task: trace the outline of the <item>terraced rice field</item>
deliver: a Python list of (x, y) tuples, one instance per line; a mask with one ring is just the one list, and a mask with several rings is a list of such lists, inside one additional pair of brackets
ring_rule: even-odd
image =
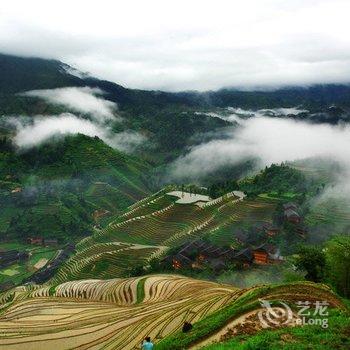
[(60, 283), (76, 279), (86, 279), (94, 277), (105, 278), (110, 278), (123, 276), (126, 270), (136, 266), (146, 265), (151, 257), (158, 256), (170, 247), (176, 246), (189, 239), (207, 235), (218, 245), (233, 244), (233, 230), (243, 223), (247, 225), (271, 221), (272, 214), (275, 207), (275, 203), (260, 199), (241, 199), (233, 195), (224, 197), (211, 202), (210, 205), (201, 207), (194, 204), (179, 204), (174, 202), (178, 199), (161, 191), (157, 196), (152, 196), (135, 204), (125, 213), (112, 222), (104, 229), (95, 232), (93, 236), (83, 239), (77, 246), (77, 253), (62, 266), (53, 280), (54, 283)]
[(350, 225), (350, 201), (338, 199), (325, 199), (319, 202), (312, 206), (310, 211), (307, 215), (305, 219), (306, 223), (312, 228), (316, 230), (329, 229), (336, 233), (348, 232)]
[(144, 265), (149, 257), (162, 251), (162, 246), (148, 246), (118, 242), (110, 242), (108, 243), (97, 243), (85, 249), (80, 250), (65, 263), (63, 265), (52, 280), (52, 283), (59, 283), (64, 281), (68, 281), (76, 279), (90, 278), (97, 275), (100, 278), (109, 278), (122, 275), (124, 271), (128, 269), (132, 266), (140, 265)]
[(237, 202), (231, 201), (224, 204), (220, 207), (218, 209), (214, 219), (203, 231), (213, 243), (220, 245), (229, 245), (233, 243), (233, 233), (236, 229), (241, 227), (248, 228), (256, 224), (271, 223), (272, 221), (272, 216), (276, 206), (275, 202), (259, 198), (254, 199), (247, 199)]
[[(17, 291), (15, 298), (0, 319), (0, 348), (13, 349), (59, 349), (80, 348), (132, 349), (138, 346), (143, 336), (149, 335), (158, 340), (179, 329), (185, 320), (193, 322), (200, 320), (235, 299), (240, 290), (208, 282), (195, 280), (178, 276), (153, 276), (144, 278), (142, 300), (137, 300), (137, 291), (141, 278), (134, 278), (123, 280), (97, 281), (82, 281), (70, 282), (57, 286), (50, 297), (50, 287), (39, 288), (33, 291)], [(17, 328), (20, 323), (21, 331)]]
[[(230, 286), (173, 275), (154, 275), (127, 279), (74, 281), (55, 286), (32, 287), (28, 286), (19, 287), (0, 296), (1, 307), (0, 312), (0, 349), (23, 349), (27, 350), (56, 349), (121, 349), (125, 350), (138, 349), (141, 341), (145, 336), (149, 336), (160, 345), (159, 349), (170, 349), (166, 342), (168, 336), (187, 337), (182, 333), (177, 334), (185, 321), (192, 322), (195, 331), (197, 322), (210, 326), (213, 316), (216, 320), (221, 315), (216, 331), (236, 317), (242, 316), (238, 307), (253, 305), (261, 296), (265, 299), (302, 300), (327, 300), (333, 306), (341, 306), (340, 301), (325, 287), (302, 283), (289, 286), (255, 288), (248, 290), (240, 290)], [(204, 338), (210, 334), (201, 334)], [(192, 336), (192, 341), (198, 341)]]
[(148, 215), (166, 208), (173, 204), (176, 199), (176, 197), (171, 196), (164, 194), (152, 199), (143, 205), (142, 204), (121, 216), (122, 221), (130, 219), (136, 217)]

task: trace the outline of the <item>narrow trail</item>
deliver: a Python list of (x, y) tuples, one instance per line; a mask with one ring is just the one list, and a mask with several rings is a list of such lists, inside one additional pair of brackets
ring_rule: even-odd
[[(255, 333), (260, 330), (265, 328), (258, 318), (258, 314), (266, 312), (266, 309), (262, 308), (259, 308), (246, 313), (229, 322), (223, 327), (215, 333), (204, 339), (192, 346), (187, 349), (192, 350), (197, 350), (212, 344), (220, 342), (227, 340), (237, 335), (241, 335), (243, 333)], [(282, 316), (272, 328), (278, 328), (284, 326), (292, 327), (296, 325), (296, 319), (299, 317), (293, 312), (293, 317), (288, 324), (284, 324), (285, 320)], [(275, 307), (271, 308), (276, 312), (280, 311), (282, 308)]]

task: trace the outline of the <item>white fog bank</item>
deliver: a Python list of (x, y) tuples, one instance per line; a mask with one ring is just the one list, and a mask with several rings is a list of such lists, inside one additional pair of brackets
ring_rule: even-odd
[(103, 98), (104, 93), (101, 89), (86, 87), (66, 87), (62, 88), (39, 90), (34, 90), (23, 93), (24, 96), (39, 97), (53, 104), (67, 107), (73, 110), (73, 111), (91, 115), (91, 117), (98, 122), (102, 122), (108, 120), (117, 119), (114, 114), (117, 109), (117, 104)]
[(311, 124), (294, 120), (265, 117), (260, 116), (246, 119), (239, 119), (240, 125), (229, 132), (230, 138), (213, 140), (194, 147), (185, 155), (177, 159), (171, 166), (171, 173), (174, 178), (179, 179), (185, 175), (194, 178), (200, 178), (217, 170), (221, 167), (235, 165), (248, 158), (257, 158), (261, 167), (275, 163), (280, 163), (284, 161), (293, 161), (312, 157), (327, 158), (340, 162), (350, 172), (350, 125), (336, 126), (321, 124)]

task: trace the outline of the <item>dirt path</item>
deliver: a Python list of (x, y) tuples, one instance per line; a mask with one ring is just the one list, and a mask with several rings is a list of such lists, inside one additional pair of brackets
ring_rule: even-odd
[[(267, 309), (261, 308), (249, 312), (240, 316), (224, 326), (224, 327), (214, 334), (198, 343), (190, 347), (189, 350), (195, 350), (200, 349), (211, 344), (224, 341), (229, 339), (237, 335), (246, 334), (253, 334), (262, 329), (266, 327), (259, 321), (258, 314), (262, 312), (264, 313)], [(284, 324), (286, 318), (281, 318), (278, 323), (273, 326), (273, 328), (278, 328), (284, 326), (295, 326), (297, 317), (294, 313), (293, 318), (287, 323), (289, 324)], [(281, 308), (273, 308), (274, 311), (277, 311)]]

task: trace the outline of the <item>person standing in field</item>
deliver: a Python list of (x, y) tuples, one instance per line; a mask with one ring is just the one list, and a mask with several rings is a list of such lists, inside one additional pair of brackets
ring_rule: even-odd
[(142, 344), (142, 350), (153, 350), (154, 346), (155, 345), (151, 342), (151, 338), (150, 337), (146, 337)]

